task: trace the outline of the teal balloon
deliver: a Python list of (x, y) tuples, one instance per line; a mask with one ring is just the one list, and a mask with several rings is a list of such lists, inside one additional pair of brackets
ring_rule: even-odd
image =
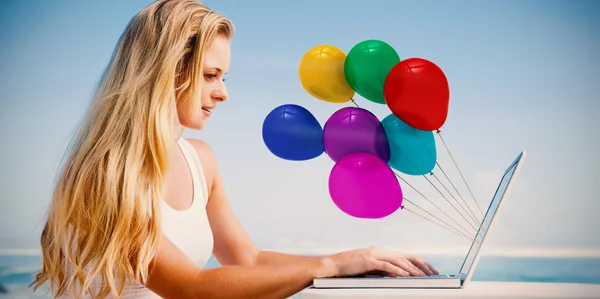
[(382, 120), (382, 124), (386, 133), (390, 147), (390, 158), (388, 165), (392, 168), (407, 175), (422, 175), (431, 173), (436, 164), (437, 158), (436, 144), (433, 131), (423, 131), (410, 126), (401, 120), (392, 113)]

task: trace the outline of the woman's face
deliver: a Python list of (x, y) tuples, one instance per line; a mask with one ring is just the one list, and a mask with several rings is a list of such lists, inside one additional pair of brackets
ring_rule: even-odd
[(227, 90), (224, 81), (224, 76), (228, 71), (230, 64), (230, 40), (226, 37), (222, 35), (218, 35), (207, 50), (203, 60), (203, 79), (201, 89), (201, 107), (200, 111), (193, 111), (192, 105), (181, 105), (178, 112), (181, 125), (184, 127), (196, 130), (202, 129), (216, 107), (217, 103), (225, 101), (228, 96)]

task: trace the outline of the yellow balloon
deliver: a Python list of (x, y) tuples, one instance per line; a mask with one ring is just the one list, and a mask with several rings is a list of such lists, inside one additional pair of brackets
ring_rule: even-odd
[(355, 93), (346, 80), (344, 72), (344, 63), (347, 55), (339, 49), (330, 45), (319, 45), (307, 51), (300, 62), (299, 71), (299, 75), (300, 81), (304, 89), (311, 95), (316, 98), (327, 102), (336, 103), (345, 103), (351, 100)]

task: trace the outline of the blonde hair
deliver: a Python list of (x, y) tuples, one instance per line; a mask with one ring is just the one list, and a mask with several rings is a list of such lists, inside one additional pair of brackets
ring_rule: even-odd
[[(58, 177), (41, 239), (43, 265), (31, 286), (36, 290), (49, 281), (50, 289), (55, 298), (68, 292), (77, 297), (86, 296), (101, 298), (120, 295), (128, 279), (146, 283), (148, 278), (148, 268), (156, 252), (161, 234), (160, 201), (164, 177), (169, 167), (169, 154), (176, 135), (179, 106), (188, 105), (192, 111), (200, 111), (200, 83), (203, 78), (202, 61), (204, 53), (218, 34), (232, 37), (233, 25), (228, 19), (194, 0), (161, 0), (150, 4), (133, 17), (117, 44), (111, 60), (97, 88), (91, 105), (72, 143), (70, 152)], [(96, 294), (93, 289), (93, 280), (101, 278), (102, 287)]]

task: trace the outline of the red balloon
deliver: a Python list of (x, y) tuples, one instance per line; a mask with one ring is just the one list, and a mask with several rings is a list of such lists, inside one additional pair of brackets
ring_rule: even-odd
[(448, 114), (449, 100), (449, 87), (447, 79), (442, 70), (434, 63), (422, 58), (409, 58), (400, 62), (393, 67), (388, 74), (384, 86), (384, 95), (387, 105), (393, 114), (409, 125), (417, 129), (429, 131), (437, 130), (445, 123)]

